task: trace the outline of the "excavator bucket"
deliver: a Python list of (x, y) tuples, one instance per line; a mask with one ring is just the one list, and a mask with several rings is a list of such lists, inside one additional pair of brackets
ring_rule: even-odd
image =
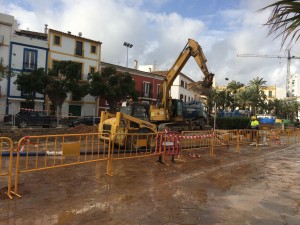
[(203, 82), (204, 81), (197, 81), (199, 82), (195, 82), (188, 84), (188, 90), (192, 91), (193, 92), (197, 95), (202, 95), (206, 96), (210, 95), (210, 93), (212, 89), (207, 87), (206, 88)]

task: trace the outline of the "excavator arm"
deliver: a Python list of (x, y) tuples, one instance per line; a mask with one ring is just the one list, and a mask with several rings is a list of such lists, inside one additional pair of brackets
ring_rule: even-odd
[(161, 87), (162, 95), (162, 107), (166, 109), (168, 105), (168, 101), (170, 98), (170, 90), (173, 83), (176, 78), (191, 56), (193, 56), (204, 75), (204, 79), (205, 80), (201, 81), (201, 86), (205, 89), (210, 89), (212, 86), (214, 74), (209, 72), (207, 67), (206, 64), (207, 60), (204, 54), (200, 45), (195, 41), (191, 39), (188, 39), (188, 43), (180, 54), (172, 67), (168, 72), (165, 77), (163, 84)]

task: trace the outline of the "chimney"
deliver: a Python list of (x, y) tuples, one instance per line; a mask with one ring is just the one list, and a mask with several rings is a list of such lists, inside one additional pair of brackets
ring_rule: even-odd
[(78, 35), (80, 37), (82, 37), (82, 32), (79, 32)]
[(46, 35), (48, 31), (48, 27), (47, 29), (48, 25), (49, 24), (45, 24), (44, 32)]
[(138, 61), (136, 60), (134, 60), (135, 64), (134, 67), (137, 71), (138, 69)]

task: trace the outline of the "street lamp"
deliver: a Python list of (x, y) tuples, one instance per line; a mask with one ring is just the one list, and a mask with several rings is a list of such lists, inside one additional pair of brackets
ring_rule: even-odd
[(127, 54), (126, 67), (126, 72), (128, 68), (128, 48), (132, 48), (133, 46), (133, 44), (126, 42), (125, 41), (123, 45), (127, 48)]
[(227, 85), (225, 89), (225, 108), (227, 105), (227, 93), (228, 95), (227, 90), (228, 82), (229, 78), (225, 78), (226, 82), (227, 80)]

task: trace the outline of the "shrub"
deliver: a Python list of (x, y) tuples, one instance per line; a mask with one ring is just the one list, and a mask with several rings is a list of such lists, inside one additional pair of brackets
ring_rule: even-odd
[[(242, 117), (217, 117), (216, 120), (216, 129), (250, 129), (250, 118)], [(214, 127), (214, 118), (211, 118), (210, 121), (210, 126)]]

